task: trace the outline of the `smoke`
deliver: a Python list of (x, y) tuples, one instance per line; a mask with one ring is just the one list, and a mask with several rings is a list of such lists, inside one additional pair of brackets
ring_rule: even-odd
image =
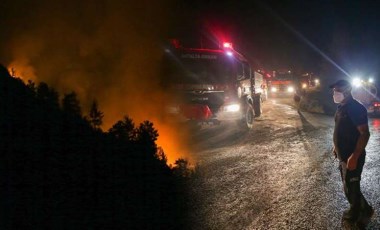
[(183, 128), (166, 122), (163, 113), (163, 104), (166, 93), (160, 90), (158, 76), (163, 49), (162, 45), (166, 38), (166, 33), (169, 29), (170, 8), (171, 4), (170, 0), (164, 1), (150, 1), (142, 0), (131, 3), (124, 1), (87, 0), (81, 1), (68, 0), (64, 1), (50, 1), (46, 0), (35, 2), (11, 1), (7, 0), (0, 4), (3, 13), (0, 17), (2, 27), (7, 35), (0, 38), (1, 61), (14, 70), (16, 75), (25, 80), (44, 81), (58, 90), (61, 94), (74, 91), (79, 95), (85, 114), (93, 99), (97, 100), (101, 110), (105, 113), (103, 129), (107, 130), (118, 120), (122, 119), (125, 114), (133, 118), (136, 123), (146, 120), (152, 121), (160, 134), (158, 145), (162, 146), (168, 157), (169, 163), (173, 163), (178, 157), (191, 158), (188, 149), (186, 134), (181, 137), (176, 134), (183, 132)]

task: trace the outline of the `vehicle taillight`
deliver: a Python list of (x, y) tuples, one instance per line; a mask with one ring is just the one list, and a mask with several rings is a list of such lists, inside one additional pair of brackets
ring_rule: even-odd
[(374, 107), (380, 107), (380, 102), (375, 102), (373, 103)]

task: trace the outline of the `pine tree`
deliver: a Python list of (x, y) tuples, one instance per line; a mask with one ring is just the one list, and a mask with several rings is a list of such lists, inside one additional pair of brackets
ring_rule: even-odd
[[(46, 83), (42, 82), (41, 82), (36, 89), (36, 95), (39, 100), (43, 103), (54, 108), (58, 108), (59, 106), (59, 96), (58, 92), (54, 90), (55, 89), (49, 87)], [(31, 87), (35, 87), (34, 84), (35, 83), (29, 82), (29, 86), (32, 90), (33, 88)]]
[(79, 100), (77, 98), (77, 94), (74, 92), (72, 92), (68, 94), (65, 94), (63, 99), (62, 101), (62, 105), (63, 111), (64, 111), (70, 114), (78, 116), (82, 116), (82, 114)]
[(133, 141), (135, 138), (135, 126), (133, 121), (130, 117), (126, 116), (125, 116), (123, 120), (119, 121), (115, 124), (109, 129), (109, 133), (117, 138), (128, 141)]
[(142, 146), (144, 146), (145, 152), (146, 154), (154, 156), (157, 152), (157, 148), (156, 141), (157, 140), (159, 135), (157, 130), (154, 127), (152, 122), (148, 121), (144, 121), (144, 122), (140, 124), (136, 131), (136, 137), (137, 143), (138, 143)]
[(98, 104), (96, 100), (94, 100), (91, 106), (90, 112), (89, 115), (89, 122), (92, 127), (96, 129), (99, 129), (103, 122), (103, 118), (104, 116), (103, 112), (101, 112), (98, 108)]

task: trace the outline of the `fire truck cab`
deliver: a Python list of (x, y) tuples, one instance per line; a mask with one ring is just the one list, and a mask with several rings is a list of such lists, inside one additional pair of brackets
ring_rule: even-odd
[(165, 90), (170, 90), (175, 97), (170, 99), (167, 106), (167, 112), (180, 116), (186, 120), (204, 123), (218, 124), (222, 121), (229, 120), (241, 121), (245, 127), (253, 128), (254, 118), (261, 115), (261, 93), (259, 92), (260, 85), (255, 85), (255, 76), (249, 63), (244, 56), (234, 50), (231, 43), (223, 43), (222, 47), (218, 49), (190, 48), (181, 47), (177, 41), (171, 47), (166, 49), (163, 61), (162, 84)]
[(293, 73), (289, 70), (283, 70), (279, 71), (275, 71), (272, 78), (271, 79), (268, 83), (270, 96), (273, 97), (289, 97), (293, 96), (296, 89), (295, 79), (294, 78)]

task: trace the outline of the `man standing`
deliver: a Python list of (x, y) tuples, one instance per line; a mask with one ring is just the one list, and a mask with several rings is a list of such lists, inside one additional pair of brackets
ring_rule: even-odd
[(365, 161), (365, 148), (370, 136), (368, 125), (367, 109), (352, 97), (351, 90), (352, 88), (349, 82), (345, 80), (339, 80), (329, 87), (333, 89), (333, 93), (334, 102), (339, 104), (335, 116), (335, 126), (333, 138), (334, 142), (334, 154), (340, 161), (339, 167), (341, 174), (345, 195), (351, 207), (343, 213), (343, 219), (358, 223), (356, 225), (362, 225), (369, 221), (374, 212), (373, 208), (368, 203), (361, 192), (360, 187), (360, 183), (361, 175)]

